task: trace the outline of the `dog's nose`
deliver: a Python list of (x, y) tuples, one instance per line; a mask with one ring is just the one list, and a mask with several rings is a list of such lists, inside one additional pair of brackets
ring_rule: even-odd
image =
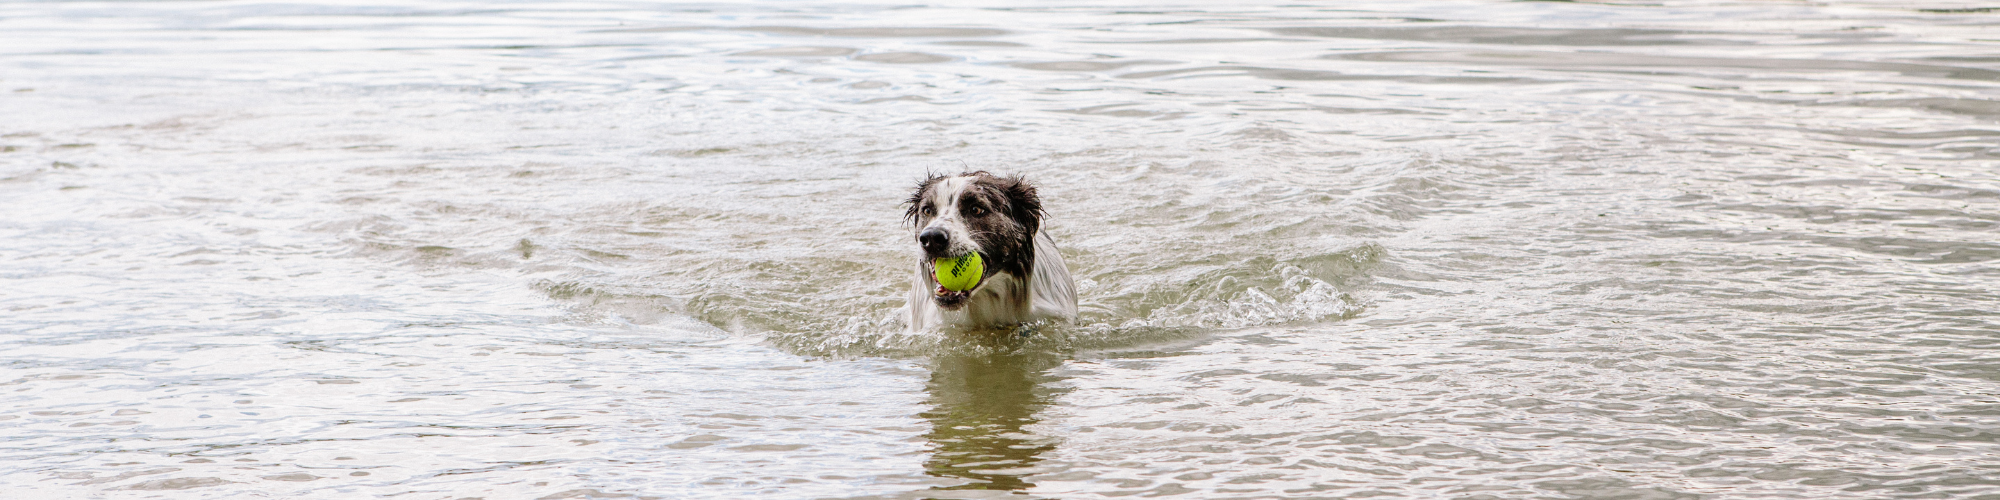
[(931, 228), (920, 232), (916, 237), (927, 254), (937, 257), (944, 257), (948, 244), (948, 237), (945, 231), (939, 228)]

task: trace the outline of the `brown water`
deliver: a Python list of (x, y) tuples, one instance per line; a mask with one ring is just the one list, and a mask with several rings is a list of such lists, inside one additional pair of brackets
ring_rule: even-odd
[[(360, 498), (1096, 498), (1984, 498), (2000, 495), (2000, 18), (1989, 4), (1916, 2), (1594, 4), (1463, 2), (1129, 4), (683, 3), (0, 3), (0, 458), (0, 488), (8, 498), (269, 497)], [(897, 312), (915, 250), (896, 205), (928, 170), (1018, 172), (1042, 184), (1055, 235), (1080, 281), (1083, 317), (1018, 339), (902, 333)]]

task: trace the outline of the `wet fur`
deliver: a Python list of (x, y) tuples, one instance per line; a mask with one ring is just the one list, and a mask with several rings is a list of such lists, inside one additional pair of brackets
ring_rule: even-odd
[[(1003, 326), (1048, 319), (1072, 319), (1076, 312), (1074, 285), (1067, 268), (1053, 241), (1040, 229), (1044, 211), (1035, 187), (1018, 176), (1004, 177), (981, 171), (947, 176), (933, 175), (920, 182), (909, 199), (905, 219), (913, 226), (923, 258), (917, 263), (909, 300), (909, 325), (912, 330), (929, 330), (940, 326), (979, 327)], [(935, 259), (960, 256), (972, 252), (981, 253), (987, 273), (970, 294), (939, 294), (931, 264)], [(947, 243), (937, 248), (926, 248), (921, 239), (926, 231), (940, 231)]]

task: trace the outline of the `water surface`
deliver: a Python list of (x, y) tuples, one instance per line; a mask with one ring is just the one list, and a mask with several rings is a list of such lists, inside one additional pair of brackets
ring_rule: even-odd
[[(20, 497), (643, 498), (1984, 498), (2000, 486), (2000, 12), (1971, 3), (1212, 2), (1195, 4), (711, 2), (263, 3), (257, 2), (0, 3), (0, 438), (0, 487)], [(1079, 280), (1083, 316), (1032, 332), (904, 333), (898, 310), (914, 250), (897, 204), (924, 174), (969, 169), (1021, 174), (1041, 184), (1054, 234)]]

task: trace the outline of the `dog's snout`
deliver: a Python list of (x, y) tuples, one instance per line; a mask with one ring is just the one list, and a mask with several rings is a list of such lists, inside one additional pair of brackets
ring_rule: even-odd
[(940, 228), (929, 228), (919, 233), (917, 237), (922, 247), (928, 255), (936, 257), (945, 257), (949, 241), (946, 231)]

